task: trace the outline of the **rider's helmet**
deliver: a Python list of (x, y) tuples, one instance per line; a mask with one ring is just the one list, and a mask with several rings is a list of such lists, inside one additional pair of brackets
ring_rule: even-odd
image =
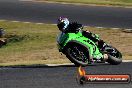
[(59, 30), (64, 31), (66, 30), (69, 24), (69, 22), (68, 18), (59, 17), (57, 24), (57, 25), (59, 29)]

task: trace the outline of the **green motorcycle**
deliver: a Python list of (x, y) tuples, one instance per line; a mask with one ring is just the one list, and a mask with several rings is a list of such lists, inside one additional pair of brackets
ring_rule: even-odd
[[(65, 32), (66, 31), (61, 31), (57, 38), (57, 43), (59, 51), (60, 52), (61, 52), (66, 55), (67, 58), (73, 63), (77, 66), (85, 66), (89, 64), (101, 62), (103, 63), (107, 62), (113, 65), (117, 65), (121, 63), (122, 61), (122, 54), (115, 48), (110, 45), (106, 44), (104, 41), (103, 46), (104, 47), (99, 47), (94, 41), (87, 37), (82, 34), (82, 31), (83, 27), (77, 27), (79, 28), (75, 28), (77, 29), (73, 31), (70, 30)], [(99, 36), (95, 34), (95, 38), (99, 38)]]

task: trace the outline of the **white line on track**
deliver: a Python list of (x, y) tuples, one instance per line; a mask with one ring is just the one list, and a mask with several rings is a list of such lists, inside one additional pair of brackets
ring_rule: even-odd
[(124, 30), (131, 31), (132, 31), (132, 29), (126, 29)]
[[(63, 64), (45, 64), (48, 66), (57, 66), (70, 65), (75, 65), (72, 63), (65, 63)], [(132, 62), (132, 60), (123, 60), (123, 62)]]
[(123, 60), (123, 62), (132, 62), (132, 60)]
[(21, 1), (34, 1), (32, 0), (18, 0)]
[(16, 23), (21, 21), (10, 21)]
[[(17, 21), (13, 20), (15, 21), (9, 21), (10, 22), (14, 22), (15, 23), (19, 22), (28, 24), (29, 23), (33, 23), (35, 22), (30, 22), (26, 21), (28, 22)], [(100, 27), (94, 27), (99, 29), (103, 28), (107, 28), (108, 27), (102, 27), (98, 26)], [(132, 29), (123, 29), (126, 31), (132, 31)], [(47, 23), (34, 23), (40, 25), (45, 24)], [(108, 28), (110, 29), (122, 29), (120, 28)], [(7, 21), (9, 20), (6, 20), (0, 19), (0, 21)], [(56, 24), (50, 24), (53, 25), (58, 25)], [(83, 26), (86, 27), (91, 27), (89, 26)]]
[(101, 29), (101, 28), (105, 28), (103, 27), (95, 27)]
[(121, 29), (119, 28), (110, 28), (113, 29)]
[(23, 23), (27, 23), (27, 24), (32, 22), (21, 22)]
[[(45, 65), (50, 67), (59, 66), (72, 66), (70, 65), (74, 66), (74, 64), (72, 63), (65, 63), (61, 64), (44, 64), (45, 67)], [(7, 69), (13, 69), (11, 65), (11, 68), (10, 66), (8, 67), (0, 67), (0, 70)], [(128, 62), (132, 62), (132, 60), (124, 60), (122, 61), (127, 63)], [(21, 66), (18, 66), (18, 69), (20, 67), (21, 68)], [(17, 66), (15, 67), (14, 65), (13, 67), (17, 68)], [(26, 66), (22, 66), (22, 67), (26, 67)], [(28, 67), (28, 64), (27, 66)], [(35, 65), (34, 64), (34, 66), (35, 66)], [(37, 66), (37, 65), (36, 64), (36, 66)], [(39, 66), (39, 65), (38, 64), (38, 66)], [(41, 66), (41, 65), (40, 64), (40, 66)], [(43, 65), (42, 64), (42, 66), (43, 66)]]
[(40, 24), (40, 25), (45, 23), (37, 23), (35, 24)]

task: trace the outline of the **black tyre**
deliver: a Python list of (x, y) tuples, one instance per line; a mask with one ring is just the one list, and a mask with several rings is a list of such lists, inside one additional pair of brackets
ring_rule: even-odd
[(84, 66), (88, 65), (89, 59), (89, 53), (87, 49), (83, 46), (79, 44), (73, 43), (69, 44), (65, 49), (65, 53), (67, 58), (73, 63), (77, 66), (81, 66), (79, 65)]
[(108, 55), (108, 59), (107, 62), (113, 65), (117, 65), (121, 63), (122, 61), (122, 54), (115, 48), (111, 46), (109, 46), (106, 50)]
[(122, 62), (122, 58), (117, 58), (108, 54), (108, 58), (107, 62), (113, 65), (117, 65), (121, 63)]

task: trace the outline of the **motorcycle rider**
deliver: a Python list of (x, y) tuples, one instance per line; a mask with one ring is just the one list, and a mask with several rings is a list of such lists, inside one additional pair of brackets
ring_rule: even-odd
[[(65, 32), (63, 33), (72, 32), (74, 33), (80, 31), (80, 29), (84, 29), (83, 28), (82, 24), (80, 24), (76, 22), (69, 22), (68, 18), (63, 17), (59, 17), (57, 24), (58, 27), (60, 31)], [(98, 47), (102, 50), (105, 45), (104, 41), (98, 38), (100, 37), (96, 34), (92, 33), (89, 31), (87, 31), (81, 30), (83, 36), (84, 36), (90, 39), (96, 43)], [(107, 55), (103, 55), (105, 56), (103, 57), (107, 59), (108, 58)]]
[[(58, 19), (57, 25), (60, 31), (65, 32), (63, 33), (70, 32), (77, 32), (81, 29), (83, 28), (82, 24), (78, 24), (77, 22), (72, 22), (70, 23), (68, 19), (69, 18), (65, 18), (61, 17)], [(92, 33), (89, 31), (87, 31), (81, 30), (83, 35), (84, 36), (90, 39), (95, 42), (97, 43), (95, 44), (97, 44), (99, 48), (103, 47), (104, 42), (102, 42), (104, 41), (98, 38), (100, 37), (96, 34)]]

